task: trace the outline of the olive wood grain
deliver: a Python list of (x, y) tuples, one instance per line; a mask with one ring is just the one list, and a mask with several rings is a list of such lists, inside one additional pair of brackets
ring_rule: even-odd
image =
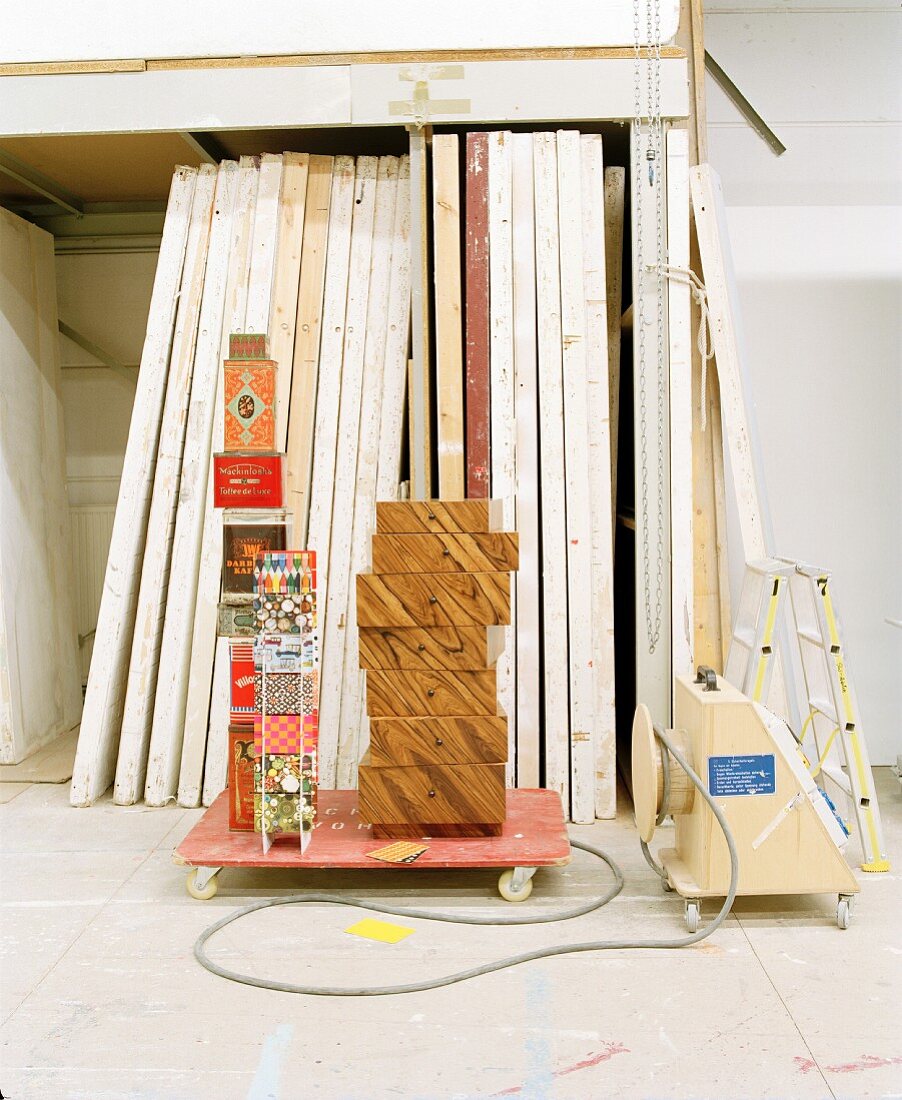
[(371, 717), (414, 717), (432, 715), (444, 716), (497, 715), (496, 678), (494, 669), (478, 671), (403, 671), (371, 670), (366, 675), (367, 714)]
[(411, 669), (480, 670), (492, 667), (505, 646), (504, 632), (502, 627), (448, 627), (412, 628), (381, 627), (359, 629), (359, 648), (360, 666), (365, 669)]
[(509, 573), (389, 574), (362, 573), (357, 575), (357, 621), (359, 627), (504, 625), (510, 622), (510, 600), (511, 582)]
[(376, 502), (376, 532), (382, 534), (388, 533), (483, 532), (502, 530), (501, 501), (483, 499), (462, 501), (394, 501)]
[(507, 719), (504, 715), (455, 717), (447, 716), (404, 718), (373, 718), (370, 722), (369, 758), (372, 766), (484, 763), (505, 763), (507, 756)]
[(383, 826), (397, 824), (419, 824), (427, 821), (435, 824), (500, 823), (505, 819), (505, 802), (504, 764), (486, 764), (432, 765), (404, 767), (373, 767), (366, 753), (359, 767), (359, 811), (362, 821)]
[(506, 572), (518, 569), (518, 535), (510, 532), (487, 532), (483, 533), (398, 534), (375, 534), (372, 539), (372, 570), (376, 573), (391, 573)]

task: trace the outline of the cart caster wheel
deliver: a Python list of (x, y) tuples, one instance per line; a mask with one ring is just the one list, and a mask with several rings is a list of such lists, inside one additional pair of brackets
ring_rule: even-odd
[(685, 905), (685, 920), (687, 929), (690, 934), (694, 934), (698, 931), (700, 914), (700, 904), (696, 901), (687, 901)]
[(197, 887), (196, 882), (199, 868), (195, 868), (189, 874), (186, 881), (186, 888), (189, 895), (194, 899), (204, 901), (212, 899), (216, 894), (218, 890), (218, 880), (216, 875), (211, 876), (203, 887)]
[(661, 882), (662, 888), (665, 893), (669, 893), (674, 891), (674, 887), (670, 883), (668, 879), (662, 877)]
[(842, 930), (848, 929), (851, 923), (851, 919), (852, 915), (850, 901), (848, 898), (840, 896), (838, 903), (836, 914), (837, 927)]
[(503, 899), (509, 902), (516, 903), (524, 901), (531, 895), (533, 888), (532, 878), (527, 879), (519, 889), (515, 890), (512, 885), (514, 873), (514, 868), (502, 872), (498, 882), (498, 892)]

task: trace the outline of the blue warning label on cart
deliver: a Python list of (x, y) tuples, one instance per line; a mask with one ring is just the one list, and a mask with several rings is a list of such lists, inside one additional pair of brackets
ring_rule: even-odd
[(711, 795), (717, 797), (748, 795), (774, 794), (776, 790), (775, 759), (773, 754), (749, 755), (713, 756), (708, 758), (708, 784)]

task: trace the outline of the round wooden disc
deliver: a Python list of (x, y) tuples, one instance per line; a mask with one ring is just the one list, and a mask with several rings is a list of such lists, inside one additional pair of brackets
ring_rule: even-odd
[(651, 715), (646, 705), (640, 703), (636, 709), (632, 730), (632, 786), (636, 823), (641, 838), (647, 843), (651, 841), (655, 831), (658, 811), (658, 781), (659, 757)]

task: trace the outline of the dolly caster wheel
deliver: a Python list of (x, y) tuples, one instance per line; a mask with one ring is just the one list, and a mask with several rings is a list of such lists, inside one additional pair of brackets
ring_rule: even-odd
[(508, 902), (516, 903), (524, 901), (531, 895), (533, 887), (532, 875), (536, 869), (532, 868), (514, 868), (504, 871), (501, 875), (498, 882), (498, 890), (501, 897)]
[(692, 900), (687, 900), (685, 904), (685, 920), (687, 929), (690, 934), (694, 934), (698, 931), (700, 914), (700, 906), (699, 902)]
[(836, 920), (838, 928), (842, 930), (848, 929), (851, 923), (852, 913), (852, 909), (851, 898), (840, 894), (838, 902), (836, 914)]
[(665, 893), (673, 892), (674, 888), (670, 883), (667, 878), (662, 878), (661, 881), (662, 888)]
[(210, 874), (210, 869), (197, 867), (193, 869), (189, 874), (186, 881), (186, 888), (189, 895), (194, 899), (204, 901), (212, 899), (218, 891), (217, 871)]

